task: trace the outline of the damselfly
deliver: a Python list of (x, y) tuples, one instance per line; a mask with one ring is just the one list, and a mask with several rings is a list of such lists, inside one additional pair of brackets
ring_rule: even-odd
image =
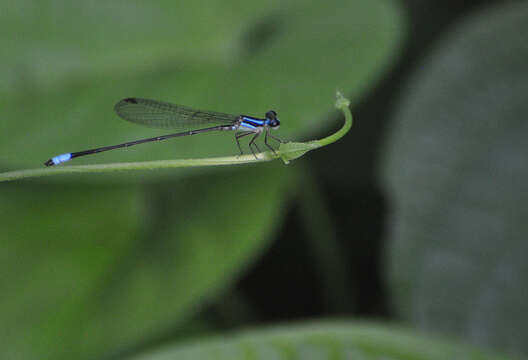
[(269, 133), (271, 129), (279, 129), (280, 122), (275, 111), (271, 110), (266, 113), (264, 118), (258, 118), (245, 115), (231, 115), (222, 113), (192, 109), (184, 106), (153, 100), (137, 98), (127, 98), (118, 102), (115, 106), (115, 112), (123, 119), (135, 123), (156, 128), (172, 128), (186, 131), (165, 135), (132, 141), (120, 144), (63, 154), (53, 157), (45, 162), (45, 166), (53, 166), (70, 160), (74, 158), (120, 148), (124, 148), (144, 143), (164, 140), (177, 137), (186, 136), (215, 131), (235, 131), (235, 139), (241, 155), (243, 154), (240, 144), (239, 139), (245, 136), (253, 135), (249, 143), (249, 147), (256, 159), (257, 157), (253, 147), (259, 152), (261, 151), (255, 141), (261, 134), (265, 133), (264, 143), (271, 151), (276, 153), (268, 142), (268, 136), (279, 142), (283, 142)]

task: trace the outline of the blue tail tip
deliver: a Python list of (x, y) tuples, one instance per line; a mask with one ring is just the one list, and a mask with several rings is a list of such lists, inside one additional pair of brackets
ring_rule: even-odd
[(49, 167), (50, 166), (56, 165), (70, 160), (72, 157), (71, 153), (65, 153), (67, 154), (62, 154), (54, 157), (46, 161), (44, 164)]

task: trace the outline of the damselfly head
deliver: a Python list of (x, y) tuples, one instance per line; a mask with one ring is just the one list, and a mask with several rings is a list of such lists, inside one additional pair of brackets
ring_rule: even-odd
[(269, 127), (276, 129), (278, 129), (280, 125), (280, 122), (278, 118), (277, 119), (277, 114), (275, 111), (271, 110), (266, 113), (266, 119), (268, 120), (267, 122)]

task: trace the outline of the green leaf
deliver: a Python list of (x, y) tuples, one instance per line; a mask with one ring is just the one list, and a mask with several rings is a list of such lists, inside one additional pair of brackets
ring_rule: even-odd
[(0, 288), (0, 316), (1, 322), (0, 359), (31, 359), (56, 358), (57, 352), (69, 352), (83, 337), (85, 327), (91, 320), (91, 312), (100, 299), (107, 280), (123, 257), (138, 245), (134, 235), (142, 225), (139, 207), (141, 200), (136, 187), (128, 186), (117, 189), (65, 185), (61, 186), (33, 186), (8, 184), (0, 187)]
[[(281, 220), (282, 212), (282, 199), (290, 186), (291, 175), (289, 171), (273, 169), (273, 163), (264, 166), (250, 167), (240, 171), (240, 176), (233, 176), (233, 172), (226, 171), (213, 176), (190, 178), (182, 181), (176, 186), (172, 183), (165, 186), (161, 184), (148, 193), (151, 218), (147, 233), (143, 239), (143, 247), (128, 260), (128, 267), (121, 269), (124, 275), (108, 289), (108, 299), (104, 304), (100, 304), (89, 325), (80, 336), (83, 340), (81, 350), (86, 354), (93, 353), (93, 357), (112, 350), (125, 349), (145, 340), (176, 327), (188, 319), (221, 292), (225, 291), (246, 268), (267, 246), (271, 233)], [(257, 190), (247, 184), (266, 184)]]
[[(9, 295), (2, 297), (0, 310), (3, 326), (10, 331), (1, 338), (0, 358), (9, 358), (17, 354), (17, 359), (48, 358), (96, 358), (127, 349), (177, 327), (195, 314), (202, 306), (228, 287), (266, 246), (273, 230), (281, 220), (283, 199), (290, 186), (293, 173), (283, 166), (276, 164), (264, 164), (239, 170), (239, 177), (229, 170), (205, 177), (194, 177), (164, 185), (160, 183), (146, 192), (148, 203), (141, 202), (135, 187), (127, 186), (114, 189), (85, 186), (79, 189), (72, 186), (22, 186), (4, 185), (0, 190), (2, 205), (0, 212), (2, 235), (0, 253), (0, 293)], [(247, 184), (263, 184), (257, 190)]]
[(230, 336), (220, 337), (207, 340), (202, 339), (190, 344), (169, 347), (131, 358), (137, 360), (191, 359), (195, 360), (218, 359), (248, 359), (275, 359), (279, 360), (302, 359), (322, 360), (345, 359), (360, 359), (437, 360), (454, 359), (489, 360), (510, 359), (509, 357), (490, 354), (463, 345), (433, 340), (402, 329), (371, 324), (340, 321), (342, 322), (321, 322), (268, 328), (243, 332)]
[[(7, 60), (0, 65), (0, 84), (8, 84), (2, 97), (2, 120), (0, 124), (0, 159), (4, 169), (39, 166), (50, 157), (62, 153), (160, 135), (160, 131), (144, 128), (119, 120), (112, 111), (114, 103), (124, 97), (137, 96), (164, 100), (193, 107), (237, 114), (243, 113), (260, 116), (272, 106), (278, 113), (283, 124), (278, 136), (285, 140), (294, 140), (326, 127), (323, 121), (332, 109), (332, 95), (336, 86), (344, 89), (354, 102), (372, 87), (397, 54), (403, 33), (402, 18), (399, 8), (391, 1), (360, 0), (334, 2), (238, 2), (212, 1), (202, 4), (195, 13), (196, 6), (181, 6), (168, 1), (155, 4), (131, 4), (122, 0), (109, 4), (74, 6), (64, 1), (43, 2), (25, 7), (17, 5), (0, 14), (0, 32), (6, 41)], [(213, 155), (225, 156), (237, 153), (231, 134), (214, 134), (145, 145), (121, 151), (113, 151), (75, 160), (77, 165), (169, 159), (209, 158)], [(159, 177), (160, 173), (147, 172), (150, 177)], [(17, 33), (16, 39), (8, 34)]]
[(528, 103), (525, 98), (528, 91), (528, 6), (526, 2), (497, 6), (474, 16), (458, 26), (433, 52), (430, 59), (420, 67), (396, 115), (393, 129), (385, 152), (384, 173), (388, 193), (394, 203), (389, 254), (390, 263), (388, 275), (395, 300), (395, 309), (401, 317), (425, 329), (430, 329), (468, 339), (474, 342), (512, 351), (528, 353), (528, 293), (525, 285), (528, 281), (526, 255), (528, 251), (527, 204), (528, 200), (527, 123)]

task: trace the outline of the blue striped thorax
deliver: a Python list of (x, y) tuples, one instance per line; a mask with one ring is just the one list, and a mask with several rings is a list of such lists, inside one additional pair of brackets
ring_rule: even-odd
[(250, 131), (262, 131), (263, 127), (268, 127), (276, 129), (280, 126), (280, 122), (276, 115), (276, 111), (271, 110), (266, 113), (266, 119), (255, 118), (250, 116), (242, 115), (240, 117), (240, 122), (239, 126)]
[(255, 130), (259, 128), (261, 128), (266, 124), (266, 120), (251, 117), (247, 116), (241, 116), (242, 120), (240, 124), (240, 127), (250, 130)]

